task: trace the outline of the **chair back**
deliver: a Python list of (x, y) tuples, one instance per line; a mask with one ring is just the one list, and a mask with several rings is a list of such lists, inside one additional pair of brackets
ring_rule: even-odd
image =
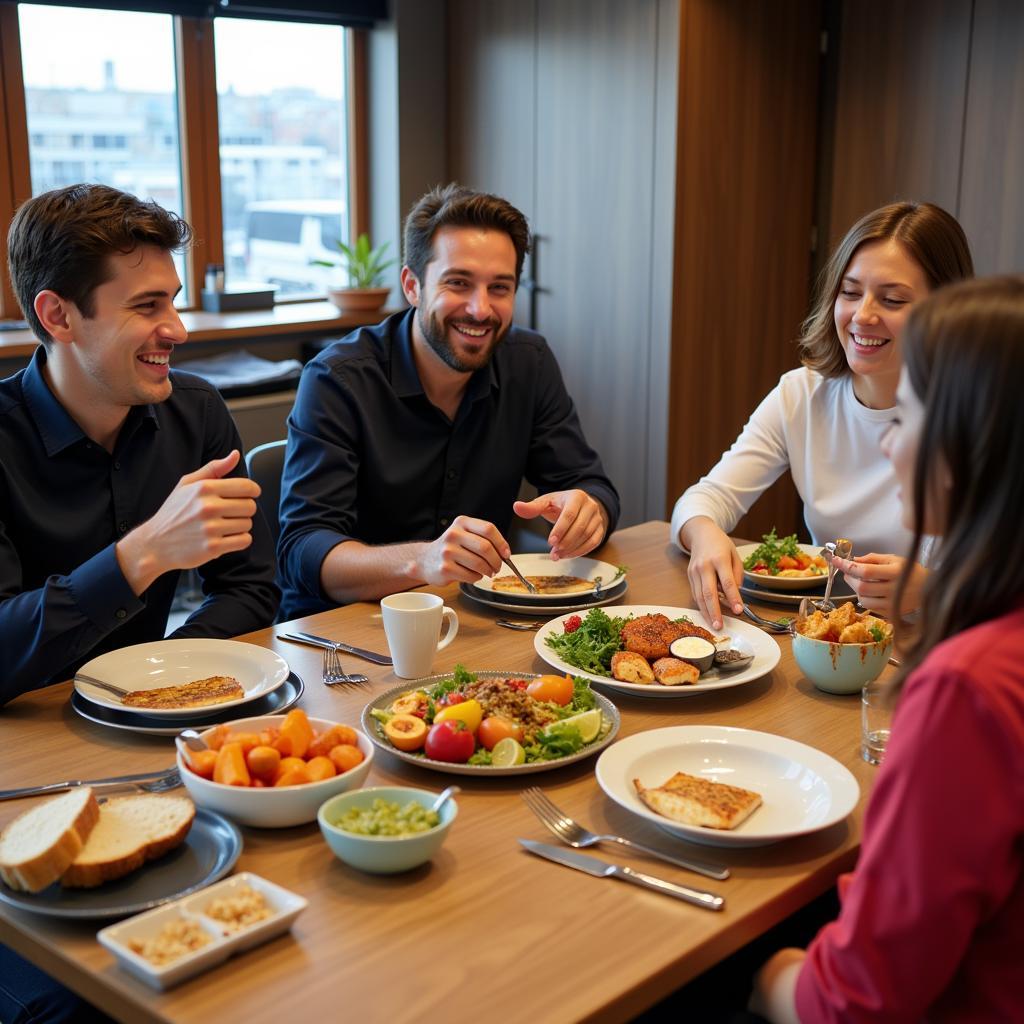
[(250, 450), (245, 456), (248, 475), (262, 488), (257, 503), (267, 521), (275, 547), (280, 533), (279, 510), (281, 483), (286, 451), (286, 439), (262, 444)]

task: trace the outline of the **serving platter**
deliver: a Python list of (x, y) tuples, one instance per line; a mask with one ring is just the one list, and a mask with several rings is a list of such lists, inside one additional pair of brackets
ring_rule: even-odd
[[(617, 708), (608, 698), (597, 692), (593, 694), (602, 713), (603, 725), (597, 739), (573, 754), (553, 760), (530, 762), (519, 765), (503, 767), (450, 763), (429, 758), (422, 754), (406, 752), (397, 749), (383, 737), (378, 723), (371, 713), (375, 709), (386, 710), (397, 697), (412, 690), (427, 689), (453, 676), (451, 672), (406, 682), (386, 691), (367, 704), (362, 713), (361, 726), (371, 742), (380, 750), (413, 765), (445, 773), (483, 777), (522, 775), (553, 770), (572, 764), (596, 754), (613, 742), (620, 728), (620, 716)], [(541, 677), (536, 673), (485, 670), (472, 672), (479, 680), (496, 679), (536, 679)]]
[[(585, 678), (597, 685), (636, 696), (664, 699), (678, 699), (696, 696), (749, 683), (761, 678), (775, 668), (781, 657), (781, 650), (774, 638), (755, 626), (730, 617), (724, 617), (722, 630), (716, 635), (729, 636), (732, 648), (754, 658), (747, 668), (729, 672), (716, 669), (703, 673), (694, 685), (668, 686), (657, 684), (639, 684), (622, 681), (572, 666), (547, 644), (547, 638), (564, 633), (564, 625), (569, 616), (563, 615), (548, 622), (536, 632), (534, 642), (536, 653), (548, 664), (557, 670)], [(699, 611), (687, 608), (647, 605), (617, 605), (603, 609), (611, 617), (627, 618), (660, 613), (671, 619), (687, 618), (697, 625), (706, 625)]]
[[(856, 779), (840, 762), (813, 747), (776, 735), (735, 727), (697, 725), (669, 727), (638, 733), (617, 742), (602, 753), (596, 766), (597, 781), (608, 797), (624, 809), (682, 839), (709, 846), (734, 847), (766, 845), (826, 828), (843, 820), (855, 807), (861, 793)], [(733, 830), (720, 830), (677, 822), (660, 815), (642, 802), (632, 780), (639, 779), (647, 788), (660, 786), (678, 771), (748, 789), (761, 794), (763, 804)]]
[(191, 828), (183, 844), (162, 858), (148, 862), (132, 874), (91, 889), (64, 888), (57, 882), (37, 894), (12, 890), (0, 881), (0, 902), (34, 913), (55, 917), (89, 919), (123, 917), (156, 907), (200, 889), (225, 876), (234, 866), (243, 848), (242, 834), (233, 823), (218, 813), (198, 807)]
[[(71, 707), (80, 716), (99, 725), (150, 735), (174, 736), (187, 728), (204, 729), (222, 722), (231, 722), (243, 716), (235, 706), (216, 705), (206, 710), (207, 714), (201, 718), (190, 717), (180, 718), (148, 716), (127, 710), (103, 707), (85, 699), (75, 691), (71, 698)], [(290, 672), (283, 684), (264, 696), (245, 705), (244, 717), (278, 714), (288, 710), (300, 699), (304, 691), (304, 681), (294, 672)]]
[(244, 697), (212, 705), (190, 708), (138, 708), (124, 705), (118, 697), (103, 689), (76, 678), (74, 685), (76, 693), (92, 704), (122, 713), (150, 718), (204, 718), (214, 709), (233, 708), (266, 697), (285, 682), (289, 675), (288, 663), (276, 652), (256, 645), (231, 640), (209, 639), (171, 639), (135, 645), (110, 651), (91, 660), (78, 670), (82, 675), (95, 677), (129, 691), (147, 690), (182, 684), (215, 676), (230, 676), (236, 678), (244, 691)]

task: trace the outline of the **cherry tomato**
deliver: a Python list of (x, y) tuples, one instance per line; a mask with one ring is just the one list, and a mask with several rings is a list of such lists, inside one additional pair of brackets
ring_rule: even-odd
[(471, 734), (475, 733), (480, 724), (483, 717), (483, 708), (476, 699), (469, 699), (457, 704), (450, 705), (439, 710), (434, 717), (435, 723), (453, 720), (462, 722)]
[(446, 694), (439, 699), (436, 706), (443, 707), (453, 706), (464, 702), (468, 699), (462, 694), (454, 691)]
[(526, 691), (528, 695), (539, 701), (556, 703), (563, 706), (569, 704), (573, 696), (574, 688), (573, 679), (569, 676), (544, 675), (528, 684)]
[(482, 720), (477, 733), (478, 742), (488, 750), (492, 750), (501, 739), (508, 737), (514, 738), (517, 742), (522, 743), (524, 732), (523, 727), (517, 723), (501, 716), (490, 716)]
[(462, 721), (448, 720), (433, 725), (428, 733), (425, 746), (426, 756), (433, 759), (454, 763), (465, 763), (473, 754), (475, 747), (474, 737)]

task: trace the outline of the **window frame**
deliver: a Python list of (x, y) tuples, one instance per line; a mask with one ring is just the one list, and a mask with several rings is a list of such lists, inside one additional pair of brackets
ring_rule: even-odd
[[(178, 92), (179, 137), (184, 215), (203, 244), (200, 250), (186, 252), (185, 265), (190, 304), (183, 309), (198, 310), (206, 263), (224, 263), (218, 104), (204, 103), (204, 97), (217, 97), (213, 19), (172, 15)], [(29, 138), (17, 3), (0, 2), (0, 234), (6, 248), (6, 237), (17, 207), (32, 196)], [(346, 32), (347, 137), (350, 228), (353, 237), (368, 229), (369, 213), (368, 192), (367, 29), (349, 27)], [(22, 314), (10, 282), (5, 256), (0, 274), (0, 319), (20, 319)], [(321, 301), (317, 299), (294, 299), (281, 302)]]

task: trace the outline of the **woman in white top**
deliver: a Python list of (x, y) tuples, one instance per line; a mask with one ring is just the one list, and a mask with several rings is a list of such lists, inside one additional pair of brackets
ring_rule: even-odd
[[(858, 220), (835, 250), (821, 276), (818, 301), (804, 325), (799, 343), (803, 367), (784, 374), (777, 386), (760, 404), (731, 448), (705, 477), (688, 489), (676, 503), (670, 531), (675, 542), (690, 552), (689, 581), (700, 611), (716, 630), (722, 628), (719, 589), (734, 613), (741, 613), (742, 562), (727, 535), (768, 486), (789, 468), (805, 508), (805, 521), (815, 545), (841, 536), (852, 539), (855, 551), (871, 552), (838, 564), (863, 605), (893, 619), (893, 599), (904, 558), (887, 552), (906, 552), (911, 538), (901, 523), (898, 487), (890, 464), (879, 449), (882, 436), (896, 417), (895, 396), (901, 363), (899, 340), (910, 306), (940, 285), (974, 275), (970, 251), (962, 228), (949, 213), (929, 203), (901, 202), (883, 207)], [(913, 608), (924, 572), (920, 567), (903, 603)]]

